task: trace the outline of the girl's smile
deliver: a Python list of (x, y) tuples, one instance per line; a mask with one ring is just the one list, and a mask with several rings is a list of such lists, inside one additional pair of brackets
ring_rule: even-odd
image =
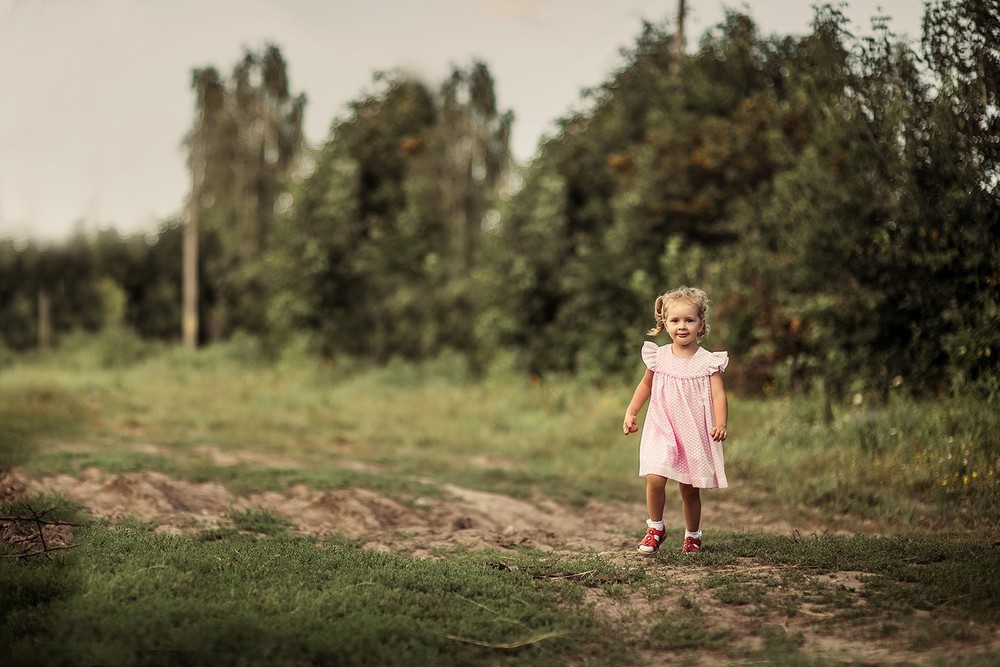
[(692, 305), (682, 302), (675, 302), (668, 308), (664, 323), (667, 332), (675, 345), (681, 348), (686, 348), (697, 341), (704, 330), (704, 322), (698, 315), (697, 309)]

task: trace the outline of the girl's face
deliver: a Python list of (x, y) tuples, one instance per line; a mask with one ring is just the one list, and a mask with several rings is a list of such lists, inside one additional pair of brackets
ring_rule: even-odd
[(684, 347), (697, 343), (698, 338), (704, 330), (704, 321), (699, 317), (697, 309), (693, 305), (680, 301), (671, 303), (668, 307), (665, 318), (666, 331), (676, 346)]

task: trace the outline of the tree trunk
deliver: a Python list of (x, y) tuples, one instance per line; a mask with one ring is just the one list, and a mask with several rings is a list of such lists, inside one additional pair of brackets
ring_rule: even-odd
[(671, 70), (675, 73), (678, 71), (684, 55), (684, 46), (685, 42), (684, 35), (684, 23), (686, 11), (686, 5), (685, 0), (678, 0), (677, 25), (675, 33), (672, 57), (671, 62)]
[(48, 292), (42, 287), (38, 293), (38, 345), (39, 349), (46, 350), (50, 348), (52, 335), (51, 314), (51, 301)]

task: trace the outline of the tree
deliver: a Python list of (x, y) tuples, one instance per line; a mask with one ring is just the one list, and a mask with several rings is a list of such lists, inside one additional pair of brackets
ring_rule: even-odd
[(317, 156), (315, 170), (298, 191), (295, 206), (283, 228), (283, 284), (280, 312), (293, 313), (306, 330), (316, 334), (323, 354), (345, 353), (384, 361), (390, 357), (419, 358), (434, 354), (444, 347), (470, 348), (474, 316), (470, 296), (484, 220), (493, 206), (509, 162), (509, 134), (511, 115), (497, 110), (492, 78), (484, 63), (475, 63), (469, 71), (454, 70), (437, 97), (422, 83), (397, 72), (376, 74), (377, 90), (352, 104), (350, 117), (335, 124), (332, 134)]
[(930, 216), (916, 236), (929, 250), (937, 307), (944, 306), (953, 316), (953, 330), (945, 339), (947, 353), (946, 368), (953, 386), (973, 386), (1000, 396), (1000, 329), (996, 325), (1000, 312), (1000, 6), (989, 0), (949, 0), (929, 3), (923, 26), (923, 49), (939, 87), (917, 147), (916, 174)]
[(511, 160), (509, 144), (513, 115), (509, 112), (500, 114), (496, 102), (493, 79), (485, 63), (476, 61), (468, 72), (456, 68), (441, 89), (441, 111), (436, 129), (441, 147), (441, 192), (449, 219), (454, 246), (450, 253), (453, 277), (462, 277), (472, 268), (476, 251), (476, 245), (487, 208), (495, 197), (497, 187), (505, 176)]
[[(444, 229), (434, 208), (425, 209), (424, 217), (415, 219), (406, 213), (410, 205), (407, 178), (411, 169), (424, 162), (436, 114), (433, 98), (424, 85), (392, 72), (375, 77), (381, 89), (351, 104), (352, 117), (335, 124), (332, 135), (316, 156), (316, 168), (297, 191), (295, 207), (282, 227), (280, 252), (283, 285), (281, 312), (289, 313), (307, 330), (316, 335), (323, 354), (343, 353), (385, 360), (399, 350), (406, 356), (414, 356), (413, 341), (420, 338), (421, 311), (412, 312), (398, 301), (401, 289), (419, 291), (427, 286), (423, 271), (432, 253), (440, 253), (444, 240)], [(424, 291), (421, 301), (433, 301), (433, 296)], [(433, 206), (439, 197), (421, 203)]]
[(210, 339), (227, 336), (239, 329), (261, 334), (266, 328), (269, 293), (264, 268), (277, 208), (282, 208), (303, 143), (302, 124), (306, 96), (291, 97), (284, 59), (276, 46), (267, 44), (262, 53), (246, 52), (227, 83), (213, 68), (195, 69), (192, 82), (196, 95), (197, 119), (187, 139), (192, 186), (188, 218), (197, 229), (201, 285), (198, 289), (205, 329), (200, 336)]

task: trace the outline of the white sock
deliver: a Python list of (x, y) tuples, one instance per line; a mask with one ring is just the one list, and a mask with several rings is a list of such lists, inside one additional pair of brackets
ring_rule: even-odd
[(648, 527), (653, 528), (659, 531), (664, 531), (665, 528), (663, 520), (657, 522), (647, 518), (646, 522)]
[(695, 532), (685, 530), (685, 538), (689, 537), (700, 540), (702, 536), (702, 532), (700, 528)]

